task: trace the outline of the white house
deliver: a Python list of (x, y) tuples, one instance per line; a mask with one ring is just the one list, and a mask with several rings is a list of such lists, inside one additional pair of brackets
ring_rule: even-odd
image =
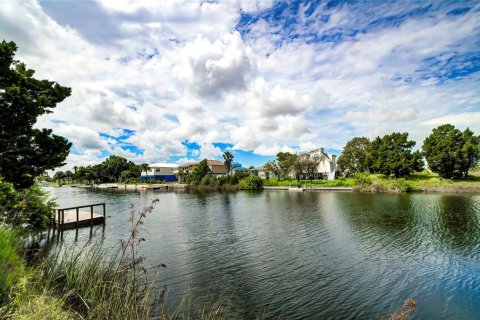
[(316, 178), (326, 178), (329, 180), (334, 180), (337, 168), (336, 164), (337, 158), (335, 155), (329, 155), (325, 153), (323, 148), (320, 148), (299, 154), (298, 157), (301, 161), (302, 158), (306, 160), (313, 160), (318, 163), (317, 168), (316, 166), (315, 172)]
[(178, 168), (178, 164), (162, 163), (157, 163), (153, 164), (150, 164), (147, 171), (143, 171), (141, 174), (140, 179), (142, 181), (150, 179), (155, 180), (161, 180), (171, 182), (177, 181), (176, 173)]

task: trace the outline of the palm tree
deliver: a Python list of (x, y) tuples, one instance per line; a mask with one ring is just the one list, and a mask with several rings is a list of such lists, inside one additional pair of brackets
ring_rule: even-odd
[(232, 168), (232, 164), (234, 156), (228, 151), (226, 151), (225, 153), (224, 151), (223, 157), (225, 161), (224, 162), (225, 165), (227, 170), (227, 174), (229, 174)]
[(145, 172), (147, 176), (148, 174), (148, 169), (149, 165), (147, 163), (143, 163), (139, 165), (141, 173), (144, 172)]

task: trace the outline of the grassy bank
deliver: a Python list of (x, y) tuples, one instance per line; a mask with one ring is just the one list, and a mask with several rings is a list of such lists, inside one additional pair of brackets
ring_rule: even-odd
[(55, 250), (38, 255), (40, 259), (31, 266), (27, 266), (25, 237), (18, 231), (0, 224), (0, 319), (49, 319), (53, 320), (74, 319), (227, 319), (235, 318), (229, 307), (230, 296), (226, 294), (216, 297), (210, 297), (195, 304), (188, 295), (174, 310), (167, 310), (162, 291), (155, 287), (155, 275), (167, 267), (163, 263), (148, 270), (143, 265), (143, 259), (138, 250), (139, 246), (145, 239), (140, 236), (141, 226), (157, 200), (137, 213), (131, 206), (130, 218), (131, 226), (129, 238), (124, 239), (116, 252), (102, 250), (101, 242), (88, 243), (82, 248), (58, 246)]
[(341, 178), (334, 180), (326, 180), (298, 181), (294, 179), (286, 180), (281, 180), (273, 178), (263, 180), (263, 186), (280, 186), (293, 187), (297, 186), (318, 187), (354, 187), (354, 190), (362, 192), (393, 192), (397, 193), (404, 192), (451, 192), (458, 193), (465, 192), (480, 193), (480, 173), (475, 173), (466, 179), (445, 179), (436, 174), (426, 171), (403, 178), (397, 179), (392, 176), (387, 176), (379, 174), (373, 174), (369, 175), (363, 174), (358, 175), (354, 178)]
[(376, 192), (444, 192), (461, 193), (465, 192), (480, 193), (480, 176), (476, 174), (464, 179), (445, 179), (436, 174), (426, 171), (415, 174), (402, 178), (396, 179), (392, 176), (376, 175), (365, 175), (357, 176), (355, 188), (357, 191)]
[(268, 179), (263, 179), (263, 186), (277, 186), (294, 187), (298, 186), (327, 187), (352, 187), (358, 184), (356, 180), (352, 178), (348, 179), (341, 178), (334, 180), (306, 180), (298, 181), (294, 179), (282, 180), (275, 178)]

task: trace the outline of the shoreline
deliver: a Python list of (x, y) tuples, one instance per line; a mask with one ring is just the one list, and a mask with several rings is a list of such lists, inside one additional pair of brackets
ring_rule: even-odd
[[(395, 189), (391, 189), (384, 187), (374, 188), (370, 185), (358, 185), (350, 187), (331, 187), (309, 186), (264, 186), (259, 190), (270, 191), (313, 191), (336, 192), (348, 192), (371, 193), (404, 193), (408, 194), (423, 193), (437, 194), (441, 193), (462, 194), (480, 194), (480, 186), (447, 186), (443, 187), (435, 186), (425, 186), (406, 191)], [(108, 190), (127, 190), (131, 191), (164, 190), (190, 190), (213, 191), (238, 191), (231, 188), (225, 190), (203, 186), (193, 186), (185, 184), (126, 184), (106, 183), (108, 184), (90, 185), (65, 185), (67, 186), (77, 188), (90, 188)]]

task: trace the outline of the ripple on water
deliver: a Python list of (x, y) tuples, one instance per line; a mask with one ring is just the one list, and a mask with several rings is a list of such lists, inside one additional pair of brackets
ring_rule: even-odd
[[(167, 268), (159, 274), (159, 284), (168, 286), (170, 303), (174, 305), (180, 301), (188, 286), (198, 300), (205, 296), (232, 290), (231, 306), (247, 318), (252, 309), (264, 307), (269, 317), (281, 315), (286, 319), (373, 319), (400, 306), (405, 299), (411, 297), (419, 301), (416, 316), (420, 319), (480, 319), (480, 223), (480, 196), (431, 194), (393, 195), (349, 193), (295, 193), (281, 192), (196, 194), (192, 193), (153, 192), (135, 193), (93, 192), (80, 189), (62, 188), (53, 190), (63, 205), (106, 201), (109, 214), (104, 235), (106, 247), (114, 247), (128, 233), (128, 203), (134, 203), (138, 208), (157, 196), (160, 200), (159, 206), (147, 217), (145, 228), (149, 235), (142, 248), (148, 265), (167, 264)], [(78, 242), (88, 239), (89, 231), (79, 230)], [(74, 242), (74, 233), (66, 233), (65, 243)]]

